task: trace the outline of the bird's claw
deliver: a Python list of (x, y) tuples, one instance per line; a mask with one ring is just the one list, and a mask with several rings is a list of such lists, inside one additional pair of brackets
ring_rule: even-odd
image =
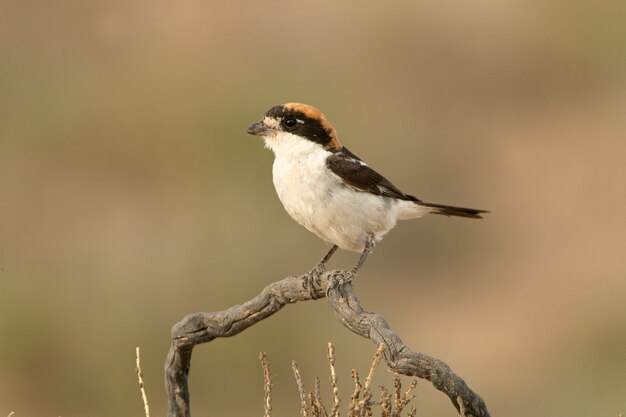
[(340, 288), (349, 283), (353, 280), (356, 274), (353, 270), (348, 271), (338, 270), (332, 272), (329, 276), (328, 281), (329, 281), (328, 285), (326, 289), (326, 296), (328, 297), (331, 290)]
[(306, 273), (304, 278), (303, 287), (306, 289), (308, 289), (312, 300), (318, 299), (317, 293), (315, 289), (317, 283), (319, 278), (327, 270), (323, 264), (318, 264), (313, 268)]

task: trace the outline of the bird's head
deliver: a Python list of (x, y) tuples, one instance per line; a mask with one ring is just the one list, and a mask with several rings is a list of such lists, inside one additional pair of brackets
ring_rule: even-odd
[(269, 109), (261, 120), (251, 125), (246, 131), (251, 134), (263, 137), (266, 146), (278, 154), (282, 148), (287, 147), (291, 148), (300, 144), (313, 144), (330, 151), (341, 148), (335, 130), (328, 121), (324, 114), (318, 109), (310, 105), (298, 103), (288, 103), (275, 106)]

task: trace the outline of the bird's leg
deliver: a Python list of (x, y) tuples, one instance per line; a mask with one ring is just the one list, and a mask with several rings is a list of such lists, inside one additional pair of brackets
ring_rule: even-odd
[(325, 265), (332, 256), (336, 251), (339, 247), (337, 245), (333, 245), (330, 249), (318, 263), (314, 269), (320, 268), (325, 271)]
[(364, 263), (365, 260), (375, 245), (375, 243), (373, 235), (369, 234), (366, 242), (364, 250), (363, 250), (357, 263), (351, 271), (351, 275), (353, 276), (357, 274)]
[(330, 289), (342, 286), (347, 283), (352, 281), (363, 265), (367, 257), (375, 245), (374, 235), (369, 234), (366, 241), (365, 246), (358, 260), (356, 265), (351, 270), (340, 275), (335, 277), (330, 281), (326, 291), (327, 295)]
[(314, 290), (314, 282), (326, 269), (325, 265), (332, 256), (336, 251), (339, 247), (337, 245), (333, 245), (330, 249), (316, 265), (316, 266), (306, 273), (304, 284), (304, 287), (309, 289), (312, 299), (316, 299), (317, 297)]

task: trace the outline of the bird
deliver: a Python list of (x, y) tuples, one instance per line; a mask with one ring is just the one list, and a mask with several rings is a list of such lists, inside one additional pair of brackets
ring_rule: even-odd
[(401, 220), (420, 218), (429, 213), (475, 219), (482, 218), (481, 214), (489, 211), (426, 202), (403, 192), (361, 159), (340, 143), (336, 131), (322, 112), (314, 106), (300, 103), (287, 103), (271, 107), (260, 120), (248, 127), (247, 133), (262, 137), (265, 147), (273, 151), (275, 157), (272, 170), (275, 189), (284, 208), (295, 221), (323, 240), (331, 244), (331, 248), (309, 273), (310, 277), (325, 271), (325, 265), (338, 248), (361, 253), (355, 266), (341, 277), (340, 284), (351, 281), (361, 268), (365, 260), (377, 243)]

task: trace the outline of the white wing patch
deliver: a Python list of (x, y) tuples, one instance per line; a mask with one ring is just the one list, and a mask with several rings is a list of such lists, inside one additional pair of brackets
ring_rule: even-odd
[(391, 195), (395, 194), (394, 190), (392, 190), (386, 187), (380, 185), (376, 185), (377, 189), (379, 190), (382, 195), (393, 194)]
[(361, 166), (369, 166), (366, 163), (358, 159), (354, 158), (345, 158), (346, 161), (352, 163), (356, 163), (360, 165)]

